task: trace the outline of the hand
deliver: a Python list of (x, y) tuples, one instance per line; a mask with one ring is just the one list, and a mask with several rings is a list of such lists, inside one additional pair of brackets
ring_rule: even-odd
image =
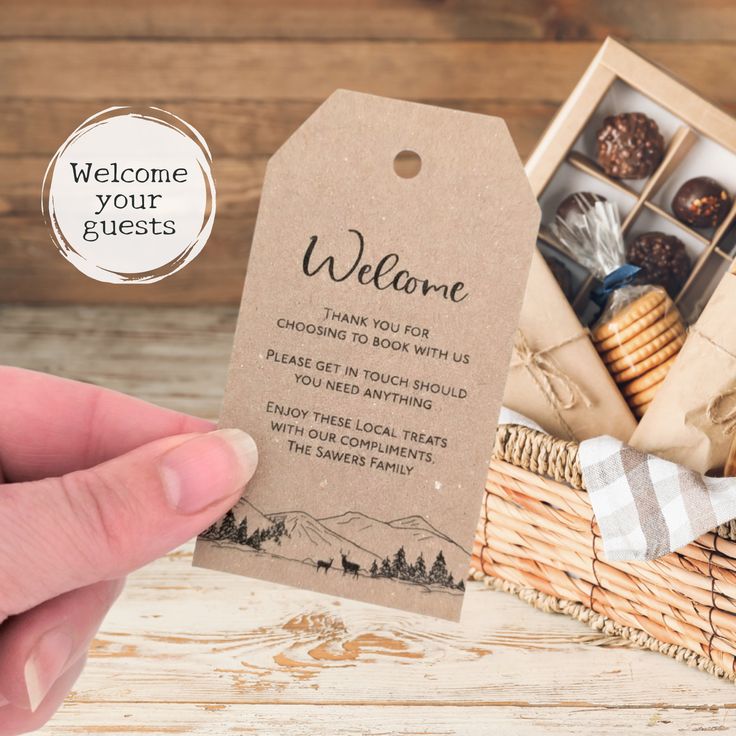
[(0, 736), (37, 729), (54, 713), (82, 670), (88, 648), (104, 616), (122, 589), (124, 576), (196, 535), (233, 506), (255, 470), (258, 455), (252, 438), (238, 430), (215, 430), (210, 422), (165, 410), (108, 390), (18, 369), (0, 367), (0, 638)]

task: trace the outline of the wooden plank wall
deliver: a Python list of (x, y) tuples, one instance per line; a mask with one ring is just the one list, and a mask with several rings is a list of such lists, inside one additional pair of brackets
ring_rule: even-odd
[[(736, 112), (736, 86), (729, 81), (736, 64), (736, 11), (728, 0), (475, 0), (66, 0), (2, 0), (0, 32), (0, 301), (36, 303), (157, 303), (180, 304), (235, 303), (239, 297), (266, 158), (333, 89), (343, 87), (499, 115), (505, 117), (522, 155), (528, 152), (607, 34), (622, 38), (731, 112)], [(105, 286), (81, 276), (52, 249), (39, 212), (40, 184), (47, 161), (71, 130), (89, 115), (111, 104), (152, 103), (182, 116), (202, 132), (213, 150), (218, 191), (218, 216), (209, 245), (192, 265), (158, 285)]]

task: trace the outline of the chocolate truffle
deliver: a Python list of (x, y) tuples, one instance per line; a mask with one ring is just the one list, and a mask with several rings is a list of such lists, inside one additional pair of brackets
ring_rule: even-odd
[(598, 201), (603, 202), (608, 201), (603, 196), (590, 192), (581, 191), (570, 194), (561, 201), (556, 210), (556, 217), (566, 222), (568, 226), (572, 226), (579, 221), (581, 216), (595, 205)]
[(702, 228), (717, 227), (724, 219), (732, 204), (732, 199), (726, 190), (714, 179), (707, 177), (695, 177), (685, 182), (678, 190), (672, 202), (672, 211), (679, 220), (696, 228)]
[(661, 161), (664, 149), (664, 141), (655, 121), (639, 111), (606, 117), (601, 128), (597, 134), (597, 154), (598, 162), (608, 176), (620, 179), (640, 179), (650, 176)]
[(659, 285), (665, 288), (669, 295), (674, 298), (683, 286), (690, 272), (691, 264), (684, 245), (677, 237), (660, 232), (648, 232), (640, 235), (628, 246), (626, 255), (628, 263), (642, 267), (643, 272), (638, 280), (642, 283)]

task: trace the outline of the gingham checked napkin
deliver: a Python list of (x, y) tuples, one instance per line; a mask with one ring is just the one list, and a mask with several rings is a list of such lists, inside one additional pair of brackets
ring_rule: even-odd
[[(673, 463), (634, 449), (612, 437), (603, 436), (580, 442), (578, 455), (585, 484), (601, 534), (605, 556), (610, 560), (629, 561), (651, 560), (683, 547), (701, 535), (736, 517), (736, 478), (710, 478)], [(505, 408), (501, 412), (500, 423), (520, 424), (541, 430), (537, 424)]]
[(600, 529), (606, 557), (611, 560), (650, 560), (679, 549), (715, 527), (736, 518), (736, 478), (711, 478), (655, 456), (638, 451), (613, 438), (605, 436), (583, 441), (580, 445), (579, 456), (584, 481)]

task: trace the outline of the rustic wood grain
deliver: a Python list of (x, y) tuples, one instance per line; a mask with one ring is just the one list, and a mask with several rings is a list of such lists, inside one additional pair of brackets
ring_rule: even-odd
[(146, 400), (210, 419), (218, 417), (237, 313), (236, 308), (197, 308), (183, 309), (136, 307), (66, 307), (34, 308), (0, 305), (0, 362), (86, 381), (138, 396)]
[[(420, 43), (355, 41), (327, 43), (307, 41), (235, 41), (227, 43), (197, 41), (0, 40), (0, 66), (5, 71), (0, 80), (0, 96), (26, 98), (46, 97), (79, 100), (109, 98), (112, 92), (119, 99), (138, 97), (213, 100), (322, 100), (337, 88), (344, 87), (388, 96), (432, 99), (446, 97), (449, 89), (457, 99), (559, 100), (570, 91), (580, 71), (592, 57), (598, 44), (487, 42), (432, 42)], [(708, 50), (708, 44), (695, 46), (694, 61)], [(508, 63), (524, 54), (524, 64)], [(552, 47), (556, 64), (549, 63)]]
[[(662, 703), (678, 708), (695, 708), (705, 703), (728, 707), (736, 698), (733, 684), (717, 680), (656, 654), (619, 646), (607, 636), (564, 617), (545, 614), (479, 584), (470, 584), (460, 624), (456, 624), (191, 567), (191, 544), (133, 575), (126, 593), (108, 617), (93, 646), (87, 671), (75, 687), (73, 702), (79, 707), (96, 702), (149, 705), (153, 703), (197, 703), (361, 706), (391, 704), (409, 707), (425, 705), (534, 706), (623, 709), (652, 708)], [(736, 724), (736, 713), (728, 721)]]
[(199, 303), (210, 304), (238, 304), (241, 297), (254, 221), (243, 218), (217, 218), (207, 246), (193, 262), (181, 271), (158, 283), (125, 285), (106, 284), (92, 280), (80, 273), (56, 252), (40, 214), (27, 217), (0, 217), (0, 302), (51, 303), (80, 303), (161, 304), (190, 305)]
[[(113, 94), (119, 99), (146, 97), (176, 100), (322, 100), (338, 87), (406, 99), (438, 99), (538, 101), (563, 101), (598, 49), (599, 43), (543, 42), (538, 43), (465, 41), (416, 43), (355, 41), (326, 43), (307, 41), (236, 41), (225, 43), (200, 41), (58, 40), (0, 40), (0, 97), (34, 98), (41, 97), (77, 100), (107, 99)], [(634, 48), (661, 65), (714, 101), (734, 99), (731, 87), (724, 83), (724, 71), (736, 65), (736, 45), (704, 42), (688, 44), (686, 55), (679, 43), (636, 43)]]
[[(46, 736), (77, 734), (223, 734), (227, 733), (288, 734), (489, 734), (583, 734), (628, 729), (633, 733), (671, 734), (729, 730), (736, 726), (734, 687), (656, 654), (631, 649), (570, 619), (538, 612), (513, 598), (470, 583), (462, 621), (458, 625), (191, 567), (191, 543), (131, 576), (126, 592), (107, 618), (92, 648), (88, 667), (58, 716), (40, 732)], [(0, 306), (0, 357), (3, 362), (107, 385), (175, 409), (213, 418), (217, 417), (236, 314), (233, 308), (42, 307)]]
[(489, 734), (510, 734), (514, 736), (537, 736), (541, 733), (564, 736), (589, 736), (594, 729), (602, 734), (625, 728), (634, 734), (690, 734), (698, 732), (728, 733), (733, 723), (732, 712), (723, 707), (680, 709), (666, 706), (623, 710), (604, 706), (583, 708), (575, 705), (507, 706), (411, 706), (385, 704), (378, 706), (295, 705), (284, 707), (280, 705), (198, 704), (160, 704), (148, 709), (121, 704), (93, 703), (77, 709), (70, 702), (40, 734), (44, 736), (67, 736), (71, 734), (123, 733), (119, 725), (124, 722), (125, 734), (145, 734), (151, 736), (170, 734), (277, 734), (281, 736), (309, 736), (338, 733), (347, 736), (485, 736)]
[[(202, 132), (217, 162), (220, 156), (239, 158), (270, 156), (318, 106), (319, 101), (281, 100), (270, 101), (252, 100), (219, 101), (190, 99), (184, 100), (126, 98), (124, 102), (135, 106), (156, 105), (182, 117)], [(9, 98), (4, 100), (0, 122), (0, 157), (50, 157), (69, 134), (85, 119), (104, 108), (120, 104), (121, 99), (71, 100), (54, 98), (32, 99)], [(507, 123), (521, 156), (526, 156), (532, 149), (543, 130), (557, 109), (557, 103), (533, 102), (516, 103), (503, 100), (467, 100), (447, 98), (417, 101), (502, 117)], [(3, 165), (11, 164), (3, 159)]]
[(662, 40), (733, 40), (736, 22), (729, 0), (668, 0), (667, 4), (659, 0), (443, 0), (280, 0), (210, 0), (204, 3), (193, 0), (166, 1), (128, 0), (124, 3), (101, 3), (95, 0), (5, 0), (0, 35), (34, 37), (163, 37), (242, 39), (435, 39), (602, 39), (611, 33), (627, 39)]

